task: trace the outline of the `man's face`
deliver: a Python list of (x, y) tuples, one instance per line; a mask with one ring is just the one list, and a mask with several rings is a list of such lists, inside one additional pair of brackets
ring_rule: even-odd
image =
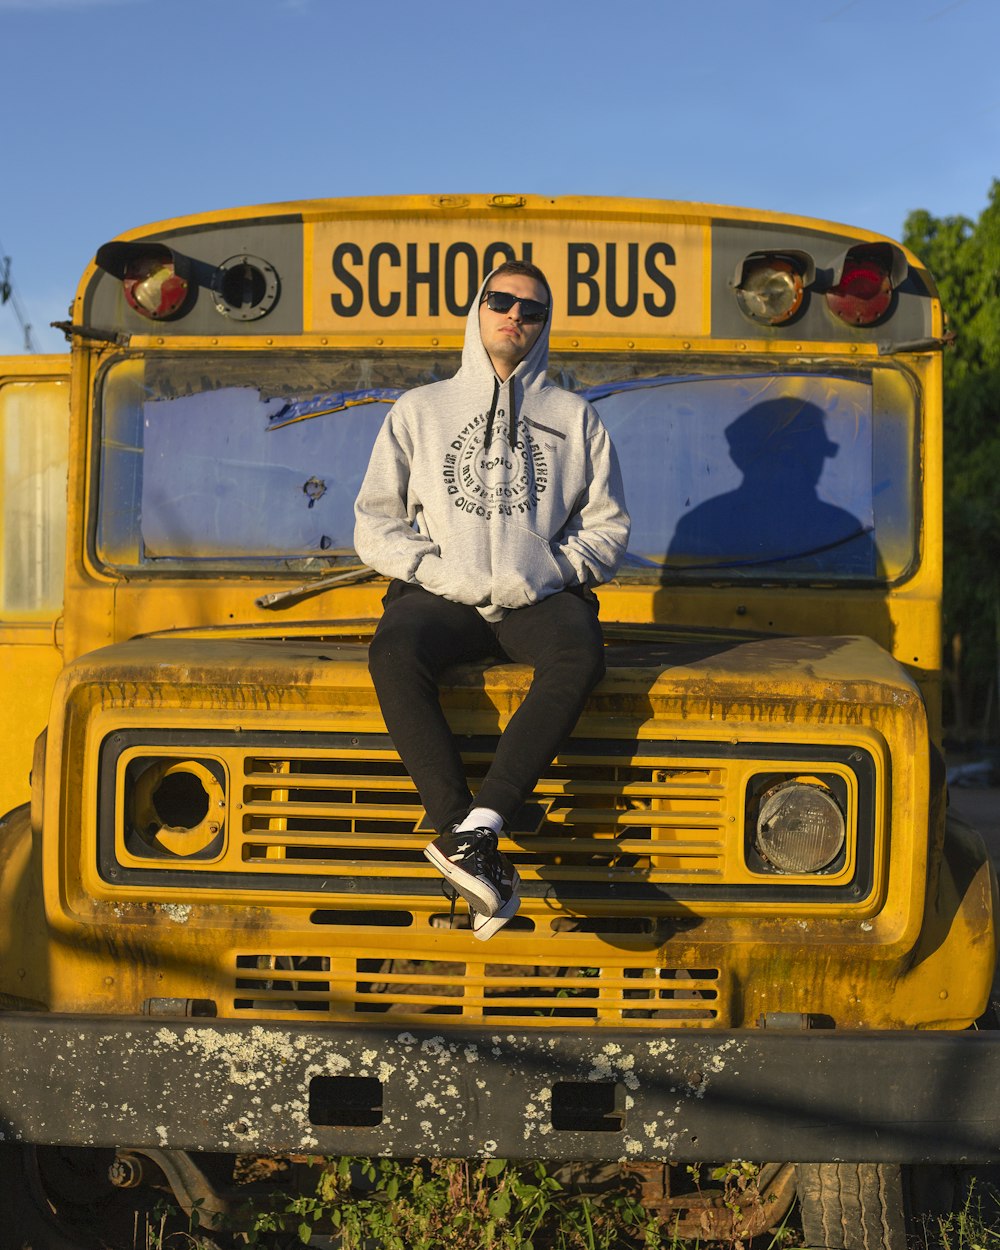
[[(520, 361), (526, 356), (544, 329), (545, 323), (526, 323), (522, 317), (521, 305), (517, 302), (505, 313), (492, 312), (484, 301), (478, 308), (482, 341), (501, 380), (506, 380)], [(490, 282), (487, 289), (507, 292), (513, 295), (548, 304), (548, 292), (540, 282), (526, 275), (512, 274), (501, 276)]]

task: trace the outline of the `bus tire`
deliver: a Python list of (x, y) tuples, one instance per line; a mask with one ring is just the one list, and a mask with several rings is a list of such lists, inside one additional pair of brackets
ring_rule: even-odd
[[(0, 1147), (0, 1250), (135, 1250), (136, 1246), (159, 1245), (160, 1222), (154, 1207), (162, 1192), (118, 1189), (111, 1184), (107, 1173), (115, 1152), (107, 1149), (11, 1144)], [(163, 1247), (208, 1250), (219, 1247), (219, 1242), (198, 1230), (193, 1234), (166, 1229), (162, 1242)]]
[(894, 1164), (825, 1164), (797, 1164), (797, 1189), (805, 1247), (821, 1247), (827, 1250), (907, 1250), (910, 1223), (904, 1167)]

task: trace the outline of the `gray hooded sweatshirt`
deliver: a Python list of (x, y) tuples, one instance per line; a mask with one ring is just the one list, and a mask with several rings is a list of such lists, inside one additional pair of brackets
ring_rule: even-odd
[(609, 581), (626, 550), (630, 526), (616, 454), (600, 418), (590, 403), (547, 380), (549, 320), (530, 351), (505, 383), (499, 381), (480, 335), (479, 306), (488, 276), (468, 314), (461, 367), (453, 378), (407, 391), (392, 407), (377, 438), (356, 505), (355, 547), (361, 560), (385, 576), (417, 584), (446, 599), (474, 606), (488, 622), (501, 619), (507, 610), (528, 606), (568, 587)]

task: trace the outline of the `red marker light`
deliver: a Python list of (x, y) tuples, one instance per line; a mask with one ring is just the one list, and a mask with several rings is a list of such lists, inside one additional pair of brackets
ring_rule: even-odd
[(177, 273), (172, 256), (151, 254), (133, 259), (127, 266), (123, 279), (125, 299), (133, 309), (142, 315), (155, 320), (166, 319), (177, 313), (187, 298), (189, 287), (188, 281)]
[[(852, 248), (845, 257), (837, 285), (826, 292), (825, 298), (831, 310), (839, 319), (852, 326), (869, 326), (882, 319), (890, 308), (895, 288), (907, 270), (894, 263), (893, 254), (887, 244)], [(902, 268), (898, 277), (894, 270)]]
[(161, 244), (151, 243), (112, 242), (102, 246), (95, 255), (98, 266), (121, 281), (126, 301), (139, 315), (152, 320), (165, 320), (177, 315), (186, 306), (192, 287), (190, 276), (191, 263), (188, 258)]

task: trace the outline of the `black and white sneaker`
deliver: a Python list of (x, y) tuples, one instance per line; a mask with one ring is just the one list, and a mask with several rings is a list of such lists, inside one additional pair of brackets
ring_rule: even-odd
[(476, 917), (491, 918), (499, 913), (519, 891), (520, 880), (516, 870), (498, 850), (498, 837), (492, 830), (478, 829), (469, 831), (442, 833), (424, 849), (424, 855), (466, 901)]
[(517, 912), (520, 906), (519, 879), (515, 871), (510, 898), (490, 917), (473, 913), (472, 920), (473, 935), (480, 941), (490, 940)]

